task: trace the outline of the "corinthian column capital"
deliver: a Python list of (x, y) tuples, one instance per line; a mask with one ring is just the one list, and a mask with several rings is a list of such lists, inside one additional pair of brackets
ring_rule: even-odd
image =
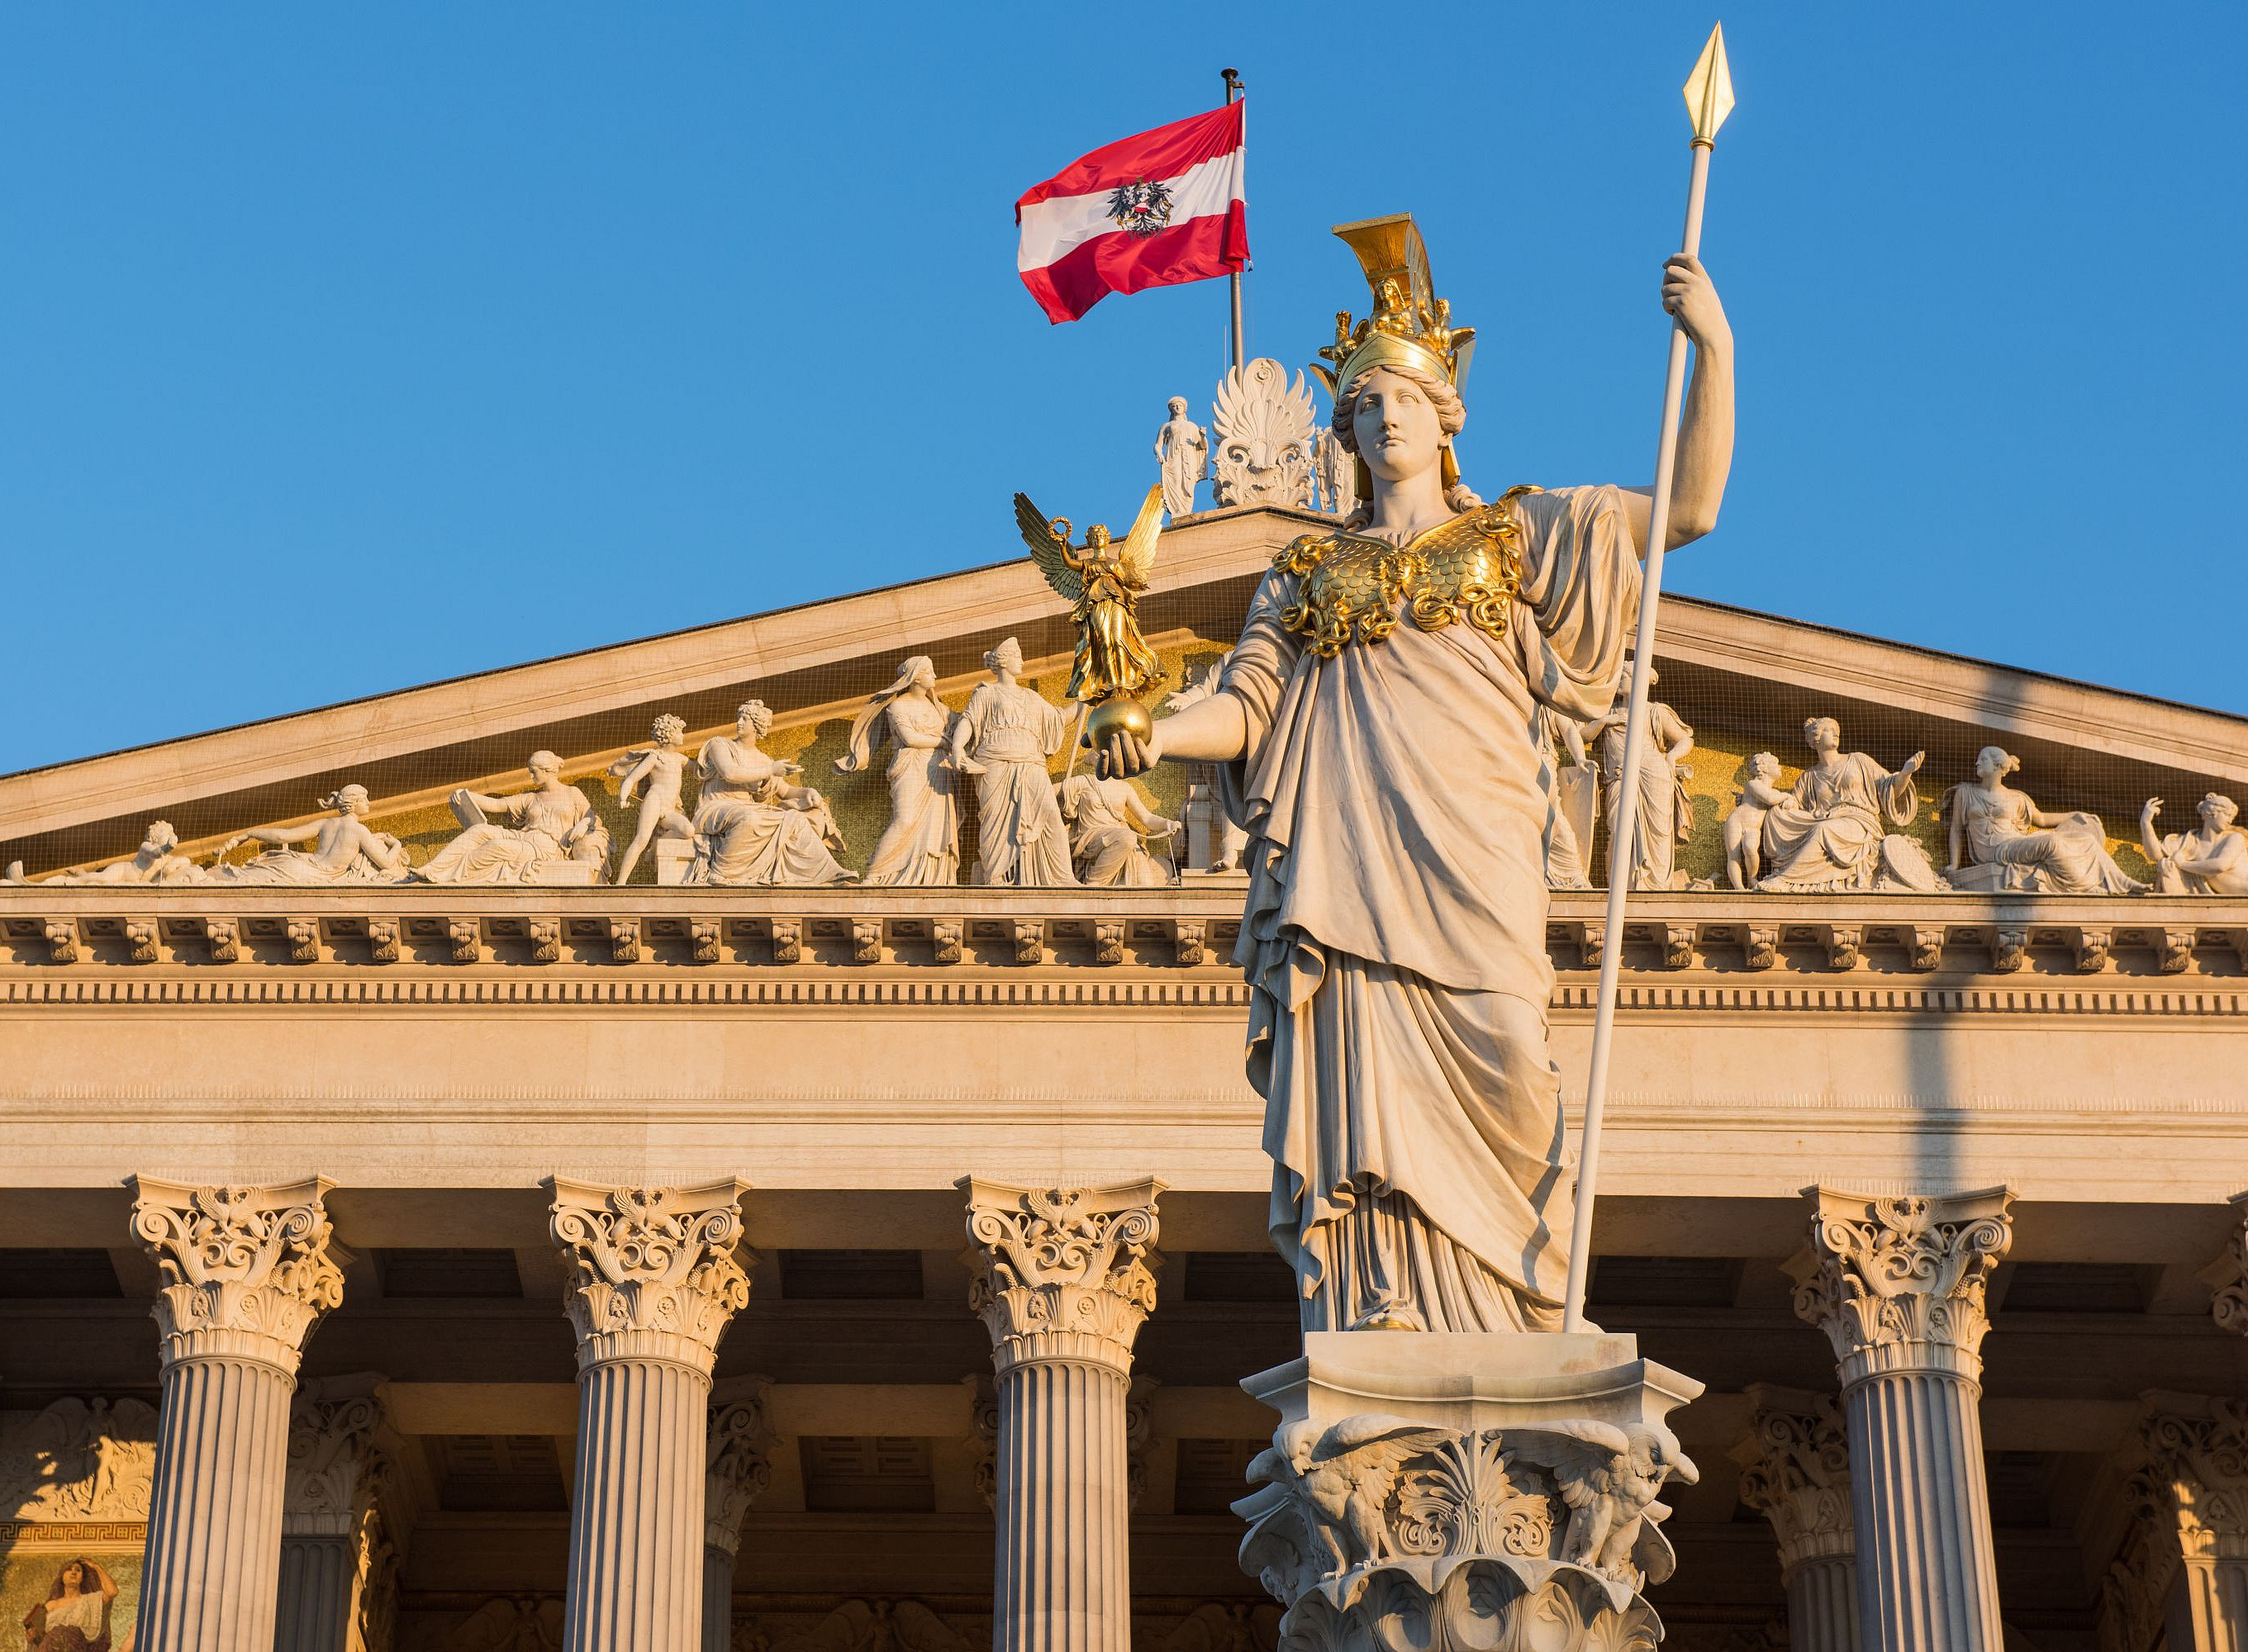
[(545, 1182), (552, 1195), (550, 1230), (572, 1275), (564, 1306), (579, 1338), (579, 1368), (620, 1357), (666, 1360), (689, 1366), (707, 1380), (727, 1325), (749, 1299), (749, 1276), (737, 1253), (744, 1231), (738, 1201), (747, 1186), (735, 1178), (685, 1189), (595, 1185), (556, 1177)]
[(259, 1361), (293, 1378), (305, 1339), (319, 1319), (342, 1301), (343, 1276), (330, 1251), (332, 1232), (323, 1198), (333, 1184), (318, 1176), (291, 1184), (257, 1187), (195, 1186), (136, 1176), (127, 1182), (134, 1200), (133, 1230), (159, 1265), (161, 1282), (152, 1313), (160, 1327), (160, 1354), (166, 1368), (188, 1356), (227, 1355)]
[(1848, 1559), (1854, 1552), (1847, 1436), (1835, 1398), (1772, 1388), (1758, 1384), (1748, 1390), (1757, 1408), (1751, 1434), (1731, 1454), (1744, 1470), (1738, 1487), (1741, 1501), (1767, 1517), (1776, 1536), (1784, 1578), (1810, 1560)]
[(348, 1537), (373, 1502), (383, 1469), (373, 1440), (384, 1422), (384, 1409), (367, 1378), (314, 1384), (298, 1393), (291, 1407), (284, 1499), (284, 1536)]
[(1797, 1282), (1793, 1305), (1799, 1316), (1824, 1331), (1833, 1345), (1844, 1386), (1889, 1371), (1936, 1370), (1973, 1380), (1980, 1374), (1979, 1348), (1989, 1326), (1985, 1297), (1989, 1274), (2011, 1245), (2011, 1192), (2004, 1188), (1936, 1196), (1868, 1195), (1820, 1187), (1806, 1190), (1816, 1204), (1808, 1249), (1788, 1265)]
[(968, 1196), (971, 1309), (982, 1316), (994, 1344), (998, 1375), (1028, 1360), (1081, 1359), (1127, 1371), (1137, 1329), (1155, 1304), (1153, 1247), (1158, 1234), (1157, 1199), (1164, 1185), (1153, 1179), (1104, 1188), (1025, 1188), (963, 1177), (958, 1185)]
[(2248, 1560), (2248, 1402), (2237, 1399), (2156, 1393), (2146, 1396), (2149, 1409), (2140, 1423), (2136, 1444), (2140, 1463), (2128, 1482), (2128, 1495), (2174, 1535), (2182, 1559)]
[(737, 1554), (743, 1522), (750, 1506), (770, 1484), (772, 1472), (770, 1454), (775, 1439), (766, 1414), (771, 1380), (759, 1375), (726, 1380), (714, 1385), (709, 1408), (706, 1454), (705, 1546)]

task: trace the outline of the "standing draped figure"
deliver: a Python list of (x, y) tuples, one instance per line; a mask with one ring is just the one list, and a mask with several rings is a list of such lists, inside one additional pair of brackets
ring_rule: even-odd
[(977, 778), (978, 884), (1045, 887), (1075, 885), (1068, 836), (1049, 779), (1048, 763), (1069, 736), (1062, 711), (1018, 681), (1024, 660), (1018, 641), (1011, 637), (984, 656), (993, 681), (977, 685), (951, 735), (954, 768)]
[[(1650, 700), (1640, 765), (1632, 861), (1635, 889), (1669, 890), (1683, 883), (1676, 866), (1676, 846), (1690, 836), (1692, 815), (1681, 765), (1692, 749), (1693, 731), (1669, 705)], [(1589, 732), (1596, 736), (1607, 829), (1613, 844), (1622, 796), (1626, 717), (1626, 708), (1619, 704), (1594, 722)], [(1631, 666), (1628, 658), (1621, 668), (1628, 679)], [(1650, 670), (1649, 685), (1660, 679)]]
[(891, 802), (890, 819), (861, 881), (868, 886), (939, 886), (957, 882), (959, 820), (946, 737), (955, 717), (938, 699), (933, 661), (918, 655), (901, 661), (894, 684), (869, 700), (851, 727), (848, 752), (833, 765), (842, 773), (864, 771), (886, 728), (894, 751), (888, 772)]
[[(1387, 219), (1347, 228), (1376, 294), (1376, 314), (1355, 331), (1339, 322), (1333, 429), (1359, 461), (1369, 502), (1333, 531), (1297, 539), (1263, 578), (1216, 695), (1157, 723), (1147, 738), (1119, 731), (1099, 753), (1104, 771), (1127, 776), (1162, 759), (1217, 764), (1228, 807), (1250, 833), (1250, 884), (1237, 953), (1251, 989), (1248, 1073), (1266, 1101), (1264, 1144), (1274, 1167), (1267, 1227), (1297, 1277), (1303, 1329), (1484, 1332), (1559, 1328), (1573, 1183), (1546, 1017), (1551, 993), (1544, 839), (1552, 807), (1535, 729), (1542, 707), (1581, 722), (1607, 713), (1614, 697), (1641, 583), (1635, 545), (1650, 513), (1646, 494), (1601, 485), (1548, 493), (1518, 489), (1486, 506), (1460, 483), (1450, 440), (1464, 423), (1450, 312), (1432, 295), (1410, 220)], [(1664, 298), (1697, 347), (1674, 497), (1674, 543), (1698, 536), (1714, 518), (1731, 450), (1730, 339), (1715, 292), (1696, 264), (1669, 264)]]

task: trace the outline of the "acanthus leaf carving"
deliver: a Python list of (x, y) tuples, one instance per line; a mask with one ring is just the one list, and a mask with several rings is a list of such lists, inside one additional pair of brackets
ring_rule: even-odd
[(770, 1485), (772, 1476), (771, 1454), (776, 1440), (767, 1415), (771, 1379), (754, 1375), (715, 1384), (709, 1405), (706, 1450), (706, 1546), (737, 1553), (743, 1522), (756, 1500)]
[(213, 1340), (294, 1372), (305, 1339), (321, 1317), (341, 1304), (344, 1276), (329, 1251), (332, 1231), (324, 1207), (325, 1178), (273, 1187), (200, 1187), (135, 1177), (134, 1231), (158, 1263), (161, 1282), (153, 1312), (159, 1325), (164, 1363), (212, 1350)]
[(2003, 1189), (1942, 1196), (1867, 1195), (1819, 1188), (1809, 1249), (1789, 1265), (1798, 1283), (1793, 1303), (1799, 1317), (1826, 1332), (1847, 1382), (1874, 1371), (1929, 1364), (1972, 1375), (1979, 1368), (1979, 1348), (1988, 1328), (1986, 1291), (1989, 1275), (2011, 1245), (2011, 1194)]
[(1158, 1231), (1156, 1201), (1162, 1185), (1154, 1180), (1104, 1188), (1026, 1189), (965, 1178), (960, 1184), (970, 1198), (970, 1308), (984, 1319), (1005, 1369), (1016, 1359), (1061, 1339), (1121, 1365), (1127, 1364), (1138, 1326), (1155, 1305), (1155, 1244)]
[(1784, 1576), (1808, 1560), (1849, 1556), (1854, 1549), (1847, 1440), (1839, 1406), (1833, 1395), (1806, 1395), (1783, 1403), (1767, 1390), (1751, 1388), (1758, 1403), (1751, 1432), (1733, 1454), (1743, 1468), (1739, 1486), (1741, 1502), (1767, 1517), (1777, 1539)]
[(731, 1180), (689, 1189), (598, 1185), (552, 1177), (551, 1233), (572, 1273), (564, 1305), (579, 1338), (580, 1365), (633, 1349), (668, 1354), (709, 1371), (727, 1325), (749, 1299), (750, 1277), (739, 1253), (743, 1230), (738, 1200), (745, 1184)]
[(158, 1417), (155, 1409), (140, 1400), (65, 1397), (54, 1401), (0, 1442), (0, 1520), (61, 1522), (106, 1520), (142, 1521), (147, 1518), (154, 1463)]

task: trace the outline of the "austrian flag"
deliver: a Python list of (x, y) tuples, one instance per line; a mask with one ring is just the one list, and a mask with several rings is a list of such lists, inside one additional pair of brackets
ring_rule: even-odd
[(1017, 203), (1021, 278), (1052, 322), (1078, 319), (1105, 295), (1238, 273), (1247, 265), (1243, 101), (1105, 146), (1026, 192)]

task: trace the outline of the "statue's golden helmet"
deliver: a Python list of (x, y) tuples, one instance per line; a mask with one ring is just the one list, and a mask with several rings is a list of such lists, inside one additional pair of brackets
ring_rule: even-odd
[[(1360, 263), (1373, 301), (1372, 312), (1354, 326), (1349, 312), (1337, 313), (1335, 341), (1318, 353), (1328, 365), (1315, 363), (1310, 368), (1334, 396), (1367, 372), (1383, 367), (1407, 368), (1440, 379), (1458, 391), (1463, 385), (1474, 346), (1474, 328), (1451, 326), (1449, 303), (1435, 295), (1425, 245), (1409, 213), (1335, 226), (1333, 233), (1353, 250)], [(1449, 487), (1458, 481), (1456, 458), (1449, 446), (1444, 457), (1444, 483)], [(1367, 497), (1371, 484), (1361, 461), (1358, 497)]]

